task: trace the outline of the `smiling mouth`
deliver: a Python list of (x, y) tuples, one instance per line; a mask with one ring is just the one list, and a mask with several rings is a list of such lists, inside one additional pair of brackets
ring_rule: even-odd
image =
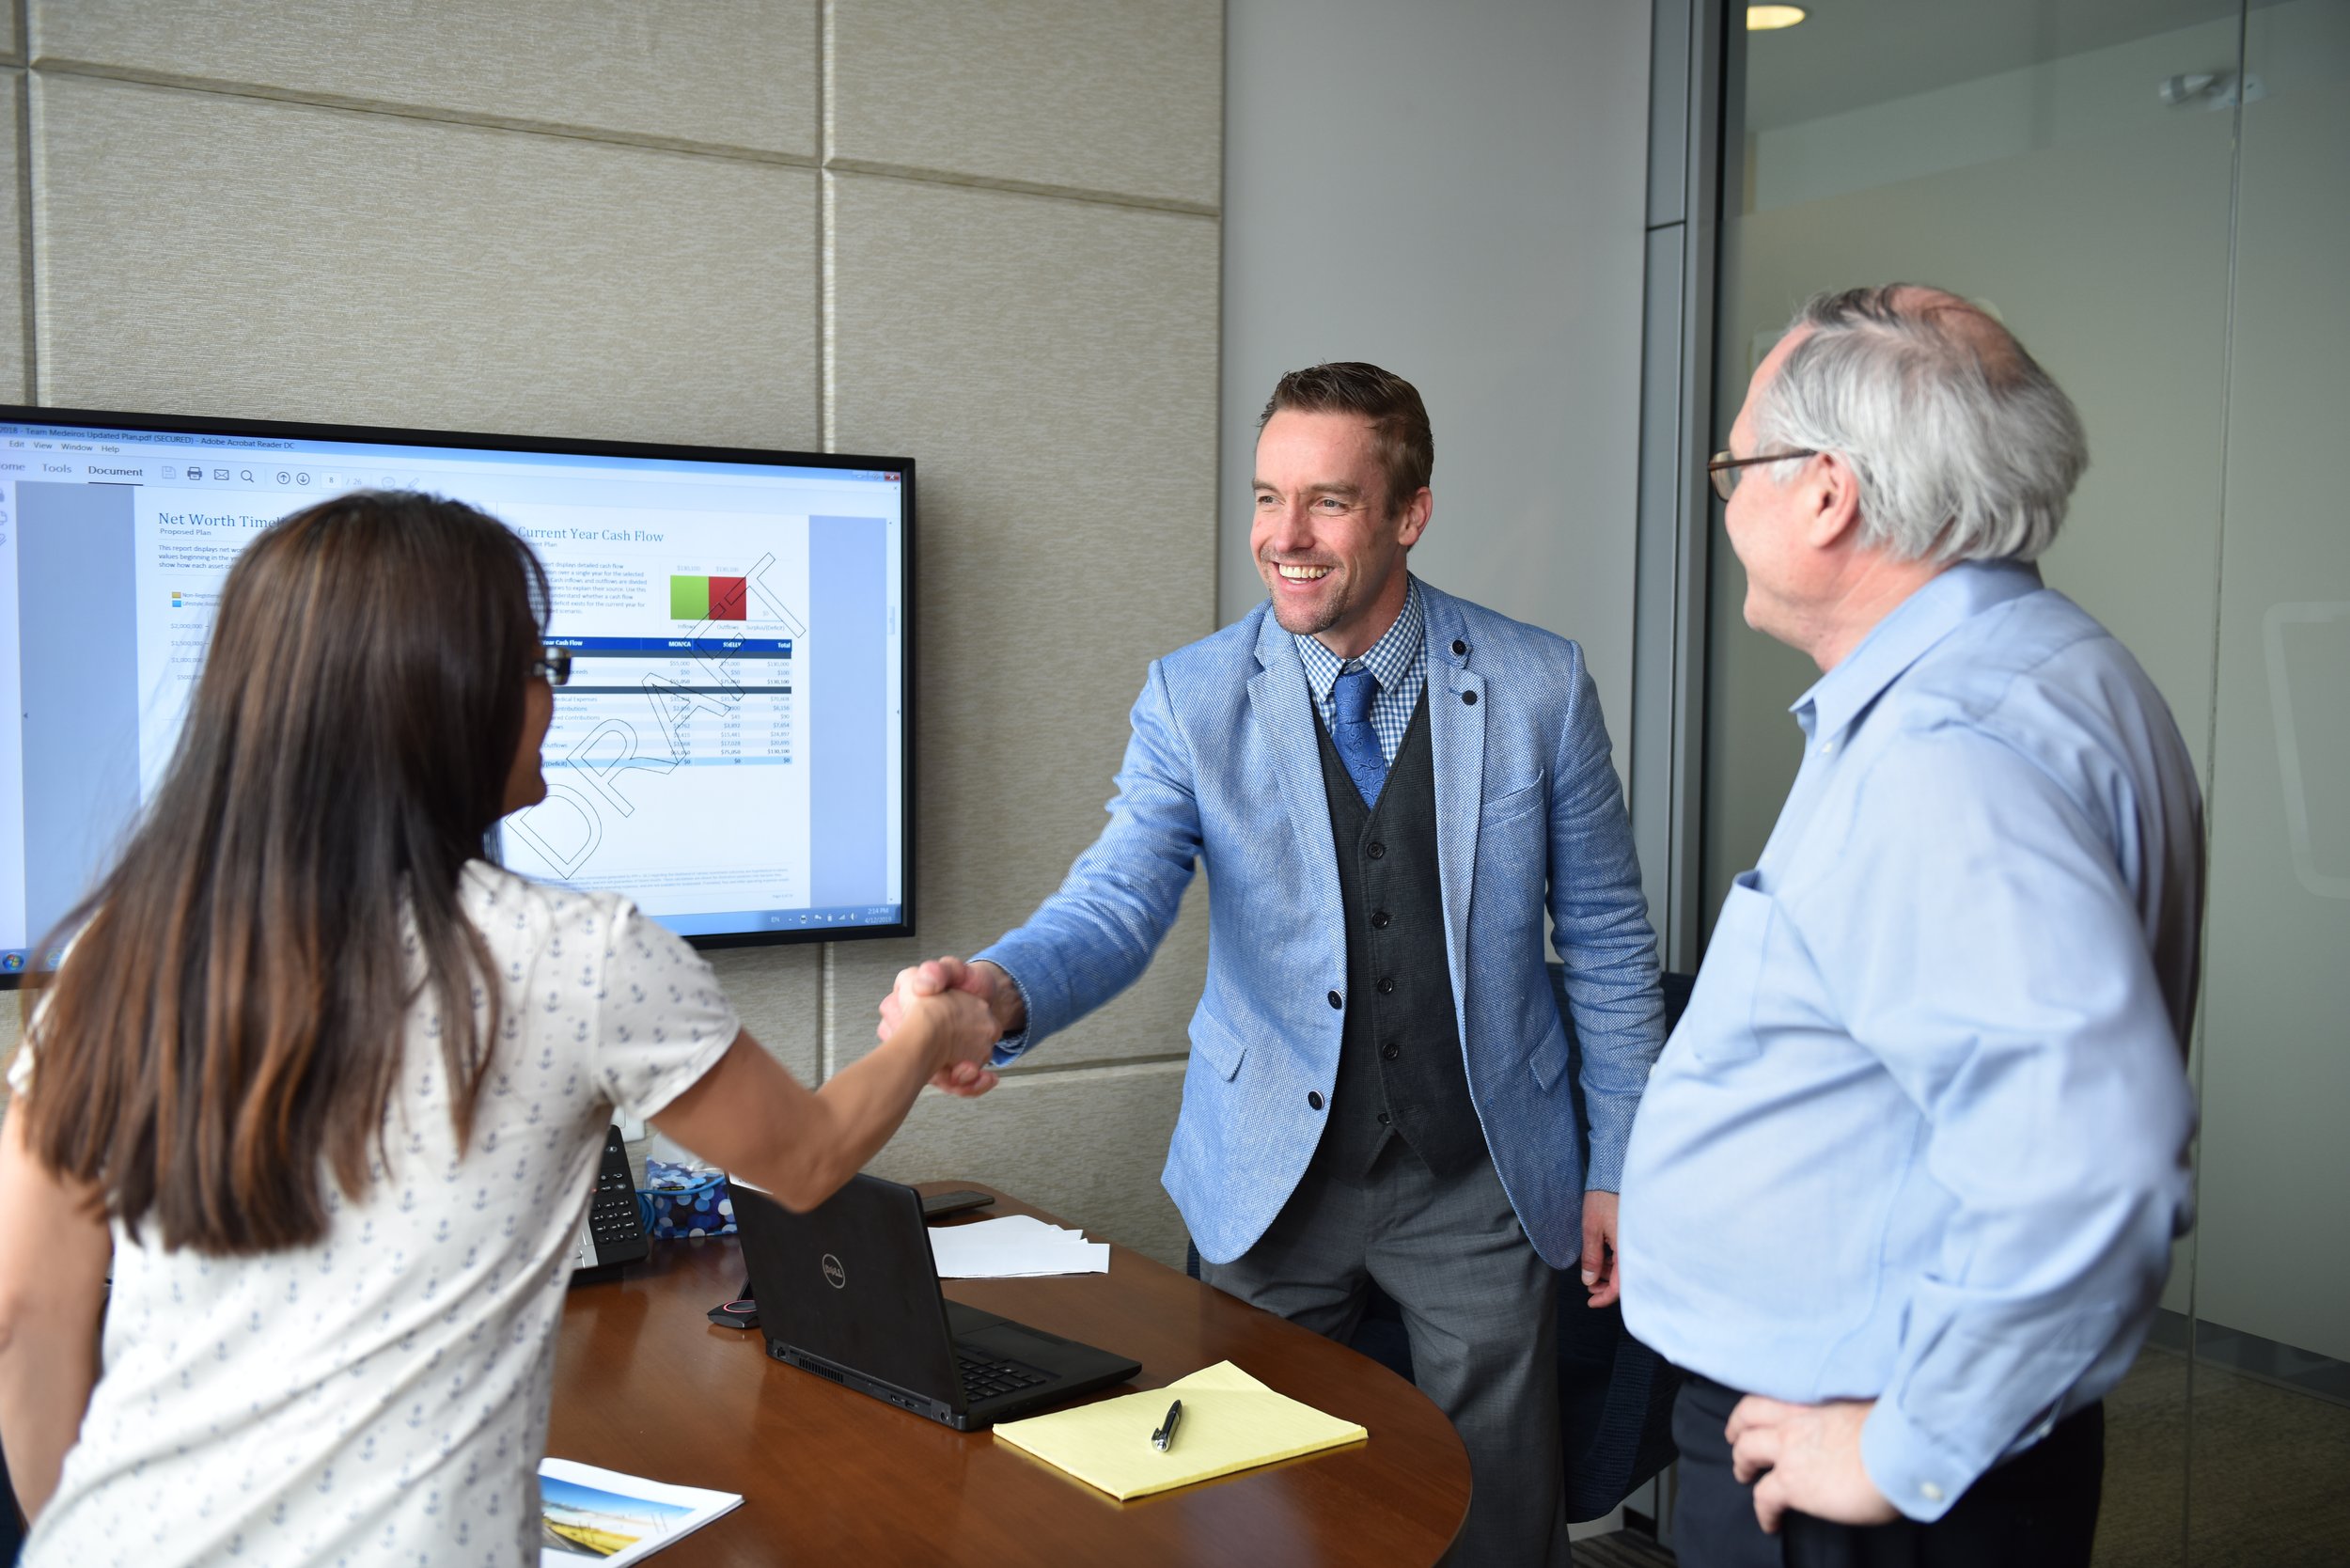
[(1329, 574), (1333, 568), (1326, 565), (1278, 563), (1277, 569), (1283, 579), (1293, 582), (1306, 582), (1316, 581)]

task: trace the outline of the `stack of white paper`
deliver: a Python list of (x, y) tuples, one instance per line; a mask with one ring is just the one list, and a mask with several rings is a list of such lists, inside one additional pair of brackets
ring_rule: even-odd
[(1052, 1226), (1030, 1215), (1013, 1215), (955, 1226), (932, 1228), (929, 1231), (938, 1276), (943, 1278), (1004, 1278), (1109, 1272), (1109, 1244), (1088, 1242), (1080, 1230)]

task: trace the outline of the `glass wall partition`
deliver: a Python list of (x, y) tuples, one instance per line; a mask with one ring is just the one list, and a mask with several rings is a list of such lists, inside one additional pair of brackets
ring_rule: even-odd
[(2350, 400), (2350, 310), (2342, 259), (2350, 253), (2350, 0), (2254, 5), (2245, 18), (2220, 548), (2217, 563), (2210, 807), (2212, 857), (2201, 1057), (2200, 1226), (2194, 1266), (2188, 1561), (2350, 1564), (2350, 499), (2340, 459)]
[[(1982, 304), (2013, 328), (2080, 405), (2093, 461), (2044, 573), (2133, 649), (2172, 707), (2206, 788), (2211, 850), (2205, 984), (2193, 1059), (2203, 1107), (2197, 1234), (2180, 1247), (2155, 1342), (2108, 1402), (2108, 1453), (2099, 1560), (2119, 1565), (2350, 1563), (2350, 506), (2342, 465), (2350, 334), (2350, 0), (1996, 0), (1939, 8), (1887, 0), (1823, 0), (1795, 26), (1727, 39), (1714, 446), (1793, 310), (1813, 291), (1899, 279), (1937, 284)], [(1744, 627), (1742, 569), (1718, 542), (1709, 563), (1701, 877), (1707, 928), (1731, 878), (1755, 861), (1800, 760), (1801, 735), (1785, 710), (1817, 675), (1807, 660)]]

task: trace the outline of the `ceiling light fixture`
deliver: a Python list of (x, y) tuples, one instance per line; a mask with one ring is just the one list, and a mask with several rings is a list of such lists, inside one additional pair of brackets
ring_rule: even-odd
[(1747, 8), (1747, 28), (1749, 32), (1779, 30), (1792, 27), (1806, 20), (1808, 11), (1800, 6), (1778, 4), (1749, 5)]

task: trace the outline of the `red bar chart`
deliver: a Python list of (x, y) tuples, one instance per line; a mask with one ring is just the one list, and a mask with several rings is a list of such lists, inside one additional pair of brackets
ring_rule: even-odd
[(743, 576), (672, 574), (669, 579), (670, 616), (674, 619), (698, 623), (705, 620), (740, 622), (747, 619), (747, 579)]

